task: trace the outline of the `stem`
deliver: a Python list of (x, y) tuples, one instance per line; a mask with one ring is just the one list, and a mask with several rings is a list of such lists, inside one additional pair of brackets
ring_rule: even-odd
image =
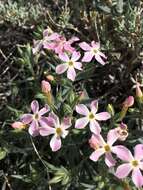
[[(47, 174), (48, 180), (49, 182), (50, 178), (48, 170), (49, 169), (45, 163), (45, 162), (40, 155), (37, 149), (31, 136), (30, 137), (31, 143), (35, 152), (39, 159), (47, 170)], [(51, 186), (49, 184), (49, 190), (52, 190)]]

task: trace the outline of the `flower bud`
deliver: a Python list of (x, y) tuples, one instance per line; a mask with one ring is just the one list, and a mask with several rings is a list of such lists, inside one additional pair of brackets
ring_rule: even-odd
[(41, 82), (42, 92), (46, 94), (50, 92), (51, 90), (51, 86), (49, 82), (44, 80)]
[(12, 122), (12, 126), (11, 124), (12, 128), (17, 129), (24, 129), (28, 126), (21, 122), (14, 122), (13, 124)]
[(116, 131), (118, 136), (118, 140), (123, 141), (125, 141), (128, 136), (128, 129), (127, 125), (122, 122), (119, 126), (120, 127), (115, 128)]
[(99, 148), (99, 144), (97, 140), (93, 134), (89, 140), (89, 143), (90, 147), (96, 150)]
[(55, 80), (53, 75), (48, 75), (46, 76), (47, 80), (52, 81), (54, 81)]
[(127, 108), (132, 106), (134, 103), (134, 97), (133, 96), (129, 96), (128, 99), (127, 97), (123, 104), (123, 107), (127, 107)]

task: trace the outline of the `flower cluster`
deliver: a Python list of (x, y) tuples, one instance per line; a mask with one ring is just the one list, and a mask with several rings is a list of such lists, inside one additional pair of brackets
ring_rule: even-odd
[(57, 74), (61, 74), (67, 71), (67, 78), (73, 81), (75, 80), (76, 74), (75, 69), (82, 71), (82, 62), (89, 62), (94, 59), (102, 65), (105, 65), (105, 61), (107, 58), (100, 50), (100, 45), (98, 42), (92, 41), (90, 46), (88, 43), (84, 42), (80, 42), (78, 45), (81, 49), (85, 51), (84, 54), (83, 58), (81, 60), (81, 54), (78, 52), (76, 50), (72, 45), (74, 43), (80, 41), (80, 39), (76, 37), (73, 37), (67, 41), (65, 37), (57, 33), (55, 33), (49, 34), (49, 30), (47, 28), (43, 33), (43, 39), (41, 40), (35, 41), (34, 44), (33, 53), (35, 54), (43, 48), (45, 50), (50, 50), (57, 54), (59, 58), (63, 63), (57, 66), (56, 68), (56, 72)]
[[(113, 115), (106, 111), (100, 112), (98, 114), (98, 100), (95, 100), (90, 103), (90, 105), (80, 104), (75, 105), (75, 111), (83, 117), (76, 119), (74, 126), (75, 129), (83, 129), (89, 125), (91, 136), (89, 140), (90, 147), (94, 150), (89, 157), (91, 160), (95, 162), (99, 160), (101, 156), (105, 155), (105, 162), (108, 167), (115, 167), (118, 163), (119, 158), (124, 163), (117, 167), (115, 174), (120, 180), (126, 177), (132, 172), (132, 179), (134, 184), (139, 188), (143, 186), (143, 177), (141, 172), (143, 169), (143, 144), (139, 144), (135, 146), (134, 151), (134, 157), (132, 154), (124, 145), (113, 144), (119, 141), (125, 141), (128, 136), (128, 129), (127, 125), (122, 122), (128, 110), (134, 103), (134, 96), (129, 96), (123, 103), (122, 109), (119, 115), (118, 122), (120, 122), (117, 127), (109, 130), (107, 136), (107, 140), (105, 141), (101, 133), (102, 133), (101, 122), (105, 121), (111, 118)], [(100, 50), (100, 44), (93, 41), (89, 44), (85, 42), (81, 42), (77, 45), (85, 52), (82, 58), (81, 57), (82, 54), (73, 47), (73, 43), (79, 41), (79, 38), (73, 37), (68, 40), (60, 34), (56, 33), (49, 34), (48, 30), (43, 31), (43, 39), (35, 42), (33, 50), (34, 54), (38, 52), (42, 48), (45, 50), (50, 50), (54, 52), (62, 62), (61, 64), (57, 65), (55, 70), (57, 74), (62, 74), (67, 71), (67, 78), (74, 82), (76, 76), (76, 70), (83, 71), (83, 62), (90, 62), (94, 59), (102, 65), (105, 65), (105, 61), (107, 58)], [(53, 151), (57, 151), (61, 148), (62, 144), (62, 139), (66, 138), (69, 133), (72, 126), (72, 117), (68, 117), (60, 118), (55, 114), (50, 106), (52, 101), (52, 92), (51, 84), (47, 81), (43, 80), (41, 84), (42, 91), (47, 100), (48, 105), (46, 105), (40, 109), (39, 104), (37, 100), (32, 101), (31, 106), (31, 112), (22, 115), (19, 121), (13, 123), (12, 127), (16, 129), (24, 129), (28, 128), (29, 134), (34, 137), (40, 135), (44, 137), (47, 136), (52, 136), (50, 142), (50, 146)], [(141, 98), (142, 94), (139, 83), (136, 83), (136, 95)]]

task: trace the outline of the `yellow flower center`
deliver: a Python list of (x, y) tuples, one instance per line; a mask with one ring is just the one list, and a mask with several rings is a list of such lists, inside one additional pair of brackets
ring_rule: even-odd
[(89, 120), (93, 120), (95, 117), (93, 113), (89, 113), (88, 118), (89, 116)]
[(35, 120), (38, 120), (39, 119), (39, 115), (37, 114), (35, 114), (34, 117)]
[(74, 65), (73, 61), (69, 60), (71, 61), (68, 62), (69, 66), (73, 66)]
[(137, 167), (139, 164), (137, 160), (133, 160), (131, 163), (133, 167)]
[(111, 150), (110, 146), (109, 146), (107, 143), (104, 147), (105, 152), (110, 152)]
[(60, 128), (56, 128), (56, 132), (58, 136), (61, 136), (62, 132), (62, 129)]

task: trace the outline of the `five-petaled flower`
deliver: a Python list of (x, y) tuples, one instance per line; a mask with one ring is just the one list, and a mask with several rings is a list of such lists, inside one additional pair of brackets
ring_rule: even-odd
[(98, 122), (96, 121), (103, 121), (107, 120), (112, 116), (107, 112), (96, 113), (98, 109), (98, 101), (94, 100), (96, 101), (92, 101), (90, 107), (91, 110), (89, 112), (89, 110), (84, 104), (80, 104), (76, 106), (76, 112), (82, 115), (83, 115), (85, 116), (81, 118), (76, 120), (75, 127), (76, 128), (82, 129), (83, 128), (89, 123), (90, 129), (93, 133), (99, 135), (101, 131), (101, 128)]
[(68, 129), (71, 125), (70, 119), (66, 118), (60, 123), (59, 118), (54, 113), (50, 113), (49, 116), (53, 121), (52, 122), (52, 126), (44, 125), (44, 126), (40, 128), (40, 135), (43, 136), (48, 136), (52, 134), (53, 134), (53, 136), (50, 141), (50, 146), (53, 152), (54, 151), (58, 151), (61, 147), (61, 138), (65, 138), (68, 134), (68, 131), (65, 129)]
[(139, 144), (135, 146), (134, 151), (134, 157), (131, 153), (126, 147), (120, 147), (117, 152), (117, 156), (122, 160), (126, 162), (125, 163), (120, 165), (117, 169), (115, 174), (118, 178), (122, 179), (128, 176), (132, 170), (132, 179), (135, 185), (139, 188), (143, 186), (143, 178), (142, 174), (140, 170), (143, 170), (143, 144)]
[(61, 74), (65, 72), (66, 70), (67, 72), (67, 78), (68, 78), (73, 81), (75, 80), (76, 74), (75, 69), (82, 70), (82, 64), (80, 62), (76, 62), (78, 61), (80, 57), (80, 53), (75, 51), (75, 52), (72, 53), (72, 54), (70, 58), (66, 53), (62, 54), (59, 55), (59, 57), (64, 63), (57, 66), (56, 68), (56, 72), (57, 74)]
[(87, 52), (84, 53), (84, 57), (82, 59), (83, 62), (90, 62), (93, 58), (94, 57), (100, 64), (105, 65), (105, 61), (101, 58), (107, 59), (107, 58), (100, 50), (100, 45), (97, 41), (97, 43), (94, 41), (92, 41), (91, 44), (92, 45), (90, 45), (85, 42), (80, 43), (79, 46), (85, 51)]
[[(101, 135), (95, 135), (95, 133), (92, 137), (92, 144), (95, 141), (96, 144), (98, 144), (98, 148), (90, 155), (90, 159), (96, 162), (97, 161), (98, 161), (101, 156), (105, 154), (105, 162), (108, 167), (110, 167), (115, 166), (116, 162), (117, 161), (113, 158), (111, 153), (115, 153), (115, 155), (117, 151), (118, 152), (118, 144), (117, 146), (113, 146), (113, 145), (117, 139), (117, 135), (115, 135), (115, 134), (112, 130), (108, 132), (107, 137), (107, 141), (106, 143)], [(122, 146), (120, 145), (119, 145), (120, 148)]]
[(34, 114), (28, 113), (29, 114), (25, 114), (21, 117), (21, 121), (25, 124), (30, 124), (30, 126), (28, 130), (29, 130), (30, 135), (35, 136), (39, 135), (39, 127), (44, 125), (47, 124), (47, 125), (49, 124), (49, 120), (48, 117), (44, 117), (43, 115), (49, 111), (49, 107), (46, 105), (41, 109), (39, 111), (39, 104), (37, 100), (33, 100), (35, 101), (32, 101), (31, 105), (31, 109), (33, 113)]

